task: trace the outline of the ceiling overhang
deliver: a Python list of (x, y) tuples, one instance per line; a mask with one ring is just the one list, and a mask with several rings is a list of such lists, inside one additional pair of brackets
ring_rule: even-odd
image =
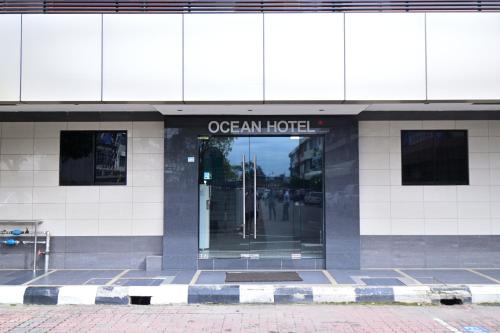
[(32, 103), (0, 104), (0, 112), (158, 112), (164, 115), (283, 115), (356, 115), (362, 112), (413, 111), (419, 112), (426, 111), (500, 111), (500, 102), (494, 102), (384, 102), (353, 102), (323, 103), (280, 103), (276, 102), (267, 104), (251, 103), (211, 102), (203, 103), (179, 103), (175, 104), (161, 103)]

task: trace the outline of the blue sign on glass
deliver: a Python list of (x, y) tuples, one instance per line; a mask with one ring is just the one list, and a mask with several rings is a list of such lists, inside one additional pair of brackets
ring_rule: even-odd
[(489, 333), (491, 332), (482, 327), (478, 326), (466, 326), (462, 328), (467, 332), (474, 333)]
[(211, 173), (209, 172), (204, 172), (204, 178), (202, 179), (206, 180), (210, 180), (212, 179), (211, 177)]

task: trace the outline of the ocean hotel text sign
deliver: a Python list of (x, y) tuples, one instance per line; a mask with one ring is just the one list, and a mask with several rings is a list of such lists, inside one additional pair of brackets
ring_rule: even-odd
[(308, 133), (316, 133), (316, 130), (310, 128), (310, 122), (305, 120), (274, 120), (270, 121), (210, 121), (208, 124), (208, 130), (213, 134), (221, 133), (224, 134), (253, 134), (266, 133), (270, 134), (289, 133), (307, 134)]

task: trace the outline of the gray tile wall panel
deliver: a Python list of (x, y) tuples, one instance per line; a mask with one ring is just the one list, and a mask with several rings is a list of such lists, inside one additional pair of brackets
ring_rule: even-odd
[[(162, 254), (162, 236), (70, 236), (66, 237), (56, 236), (52, 236), (51, 241), (50, 268), (108, 268), (141, 269), (145, 267), (145, 260), (146, 256)], [(33, 253), (32, 246), (2, 247), (0, 249), (0, 269), (13, 268), (23, 268), (28, 269), (32, 267)], [(43, 256), (39, 256), (37, 267), (43, 268), (45, 260)], [(39, 245), (39, 248), (44, 249), (44, 245)]]
[(358, 143), (358, 122), (356, 117), (337, 117), (325, 139), (325, 232), (326, 254), (325, 265), (327, 269), (340, 268), (359, 268), (360, 260), (359, 229), (360, 231), (359, 214), (359, 166)]
[[(197, 269), (198, 240), (198, 188), (197, 184), (198, 172), (198, 156), (197, 137), (199, 133), (195, 130), (190, 128), (165, 128), (164, 155), (165, 162), (164, 173), (164, 226), (165, 234), (163, 238), (163, 265), (164, 269)], [(188, 157), (195, 157), (195, 163), (188, 162)]]
[(500, 245), (500, 236), (451, 236), (361, 236), (361, 268), (392, 268), (396, 267), (405, 268), (500, 268)]

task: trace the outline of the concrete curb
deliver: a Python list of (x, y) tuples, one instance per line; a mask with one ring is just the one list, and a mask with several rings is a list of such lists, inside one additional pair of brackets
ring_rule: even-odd
[(0, 304), (86, 305), (101, 304), (118, 305), (141, 304), (265, 304), (337, 303), (384, 303), (431, 304), (500, 303), (500, 285), (442, 286), (400, 286), (388, 287), (352, 286), (257, 285), (171, 285), (156, 286), (132, 286), (128, 287), (118, 286), (52, 286), (48, 287), (16, 286), (0, 286)]

